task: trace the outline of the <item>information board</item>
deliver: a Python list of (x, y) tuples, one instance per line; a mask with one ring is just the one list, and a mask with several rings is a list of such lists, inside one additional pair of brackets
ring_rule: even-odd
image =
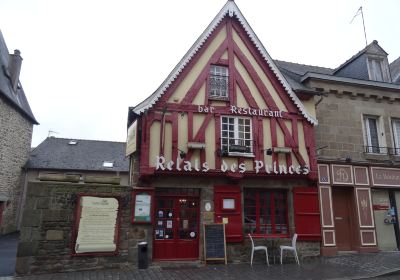
[(214, 223), (212, 224), (204, 224), (204, 248), (205, 262), (212, 260), (224, 260), (225, 264), (227, 264), (226, 249), (225, 226), (223, 223)]
[(117, 252), (117, 242), (118, 223), (117, 221), (118, 217), (119, 203), (118, 198), (110, 197), (81, 196), (78, 205), (79, 212), (78, 219), (77, 235), (74, 248), (75, 254), (94, 253), (113, 253)]

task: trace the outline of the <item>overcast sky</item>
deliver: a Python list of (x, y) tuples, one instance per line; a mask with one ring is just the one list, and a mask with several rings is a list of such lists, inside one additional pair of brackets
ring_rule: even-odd
[[(57, 137), (119, 141), (125, 141), (128, 106), (134, 106), (155, 91), (223, 6), (226, 0), (155, 0), (151, 1), (119, 0), (0, 0), (0, 26), (10, 52), (19, 49), (24, 60), (20, 79), (34, 114), (40, 125), (34, 127), (32, 146), (36, 146), (46, 138), (50, 131), (56, 131), (52, 135)], [(365, 47), (365, 42), (361, 15), (350, 24), (359, 7), (363, 7), (368, 43), (375, 39), (389, 54), (389, 63), (400, 56), (400, 0), (333, 0), (329, 1), (315, 0), (235, 0), (237, 5), (273, 59), (334, 68)]]

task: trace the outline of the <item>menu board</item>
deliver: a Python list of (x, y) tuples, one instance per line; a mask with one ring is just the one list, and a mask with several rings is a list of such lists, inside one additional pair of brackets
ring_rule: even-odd
[(224, 260), (227, 265), (226, 249), (225, 226), (225, 224), (214, 223), (216, 224), (204, 224), (204, 241), (205, 257), (205, 261), (210, 260)]
[(87, 253), (110, 252), (116, 252), (116, 235), (118, 228), (117, 220), (118, 216), (119, 203), (118, 198), (108, 197), (81, 196), (79, 203), (80, 210), (79, 221), (75, 246), (75, 254)]

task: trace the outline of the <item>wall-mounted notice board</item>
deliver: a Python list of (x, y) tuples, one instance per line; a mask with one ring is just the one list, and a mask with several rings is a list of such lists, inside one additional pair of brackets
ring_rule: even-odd
[(205, 262), (209, 261), (218, 260), (224, 260), (225, 264), (227, 264), (226, 247), (225, 224), (221, 223), (214, 223), (210, 224), (204, 224), (204, 250)]

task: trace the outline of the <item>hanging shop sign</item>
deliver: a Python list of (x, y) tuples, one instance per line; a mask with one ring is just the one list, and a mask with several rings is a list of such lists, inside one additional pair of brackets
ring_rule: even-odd
[[(205, 162), (200, 163), (196, 158), (193, 163), (189, 161), (183, 161), (178, 157), (175, 162), (171, 160), (167, 162), (164, 156), (156, 156), (155, 165), (155, 169), (161, 171), (169, 171), (192, 172), (208, 172), (210, 169), (209, 164)], [(310, 171), (308, 166), (292, 165), (288, 166), (284, 164), (277, 164), (275, 161), (271, 164), (267, 164), (262, 161), (254, 160), (253, 163), (253, 169), (256, 174), (261, 173), (272, 174), (307, 175)], [(236, 164), (236, 163), (229, 164), (222, 160), (220, 171), (225, 172), (239, 173), (243, 173), (247, 172), (248, 168), (245, 163)]]

